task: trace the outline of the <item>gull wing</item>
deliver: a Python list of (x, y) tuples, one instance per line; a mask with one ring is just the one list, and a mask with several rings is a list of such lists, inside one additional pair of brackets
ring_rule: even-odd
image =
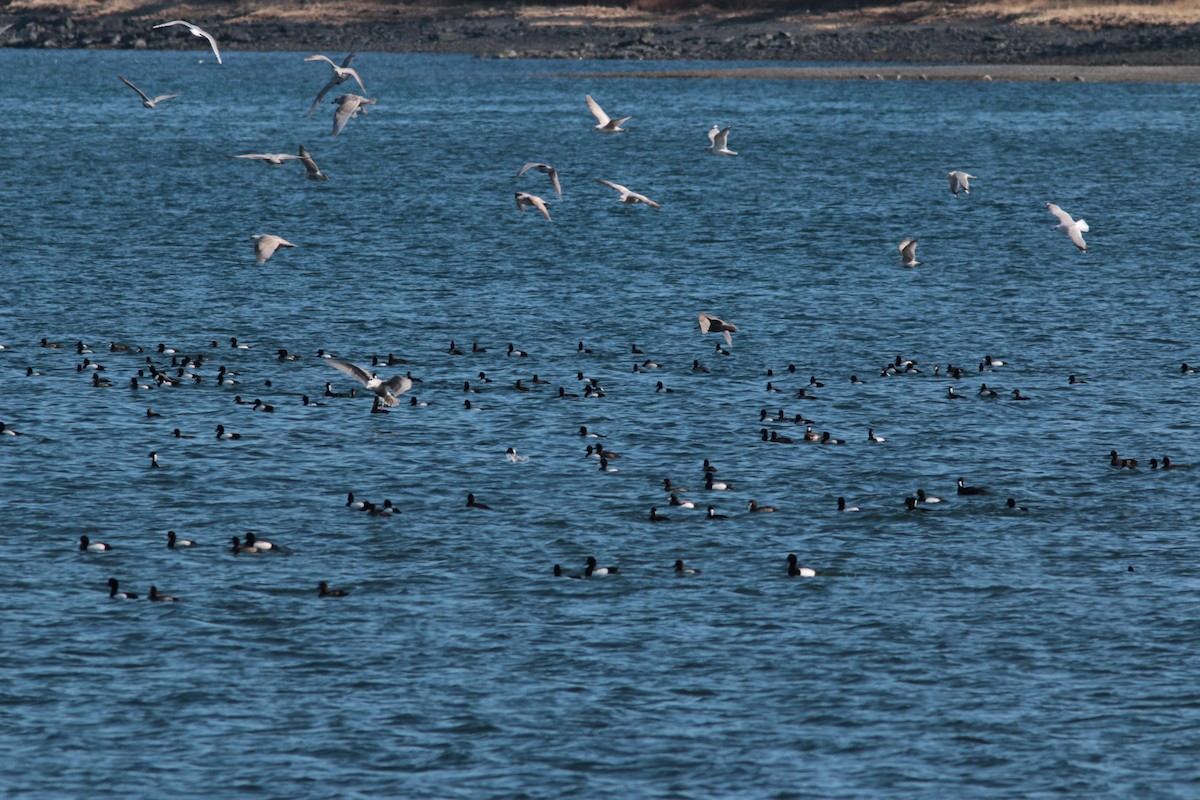
[(531, 169), (540, 169), (548, 165), (534, 162), (524, 164), (515, 176), (519, 178), (526, 172)]
[(645, 196), (635, 192), (629, 191), (628, 194), (631, 197), (656, 209), (660, 209), (661, 205), (651, 200)]
[(393, 395), (399, 395), (404, 393), (411, 389), (413, 382), (409, 377), (402, 375), (397, 375), (387, 380), (383, 384), (389, 391)]
[(324, 61), (332, 67), (337, 66), (334, 62), (326, 56), (319, 54), (315, 54), (304, 58), (303, 60), (306, 62), (319, 60)]
[[(371, 374), (359, 366), (334, 358), (323, 359), (326, 364), (350, 376), (358, 381), (364, 386), (368, 384), (372, 378)], [(397, 380), (397, 378), (403, 378), (407, 380), (406, 376), (397, 376), (388, 382)], [(411, 379), (408, 384), (411, 386)]]
[(1078, 223), (1071, 225), (1067, 228), (1067, 233), (1071, 241), (1080, 249), (1085, 252), (1087, 251), (1087, 246), (1082, 236), (1082, 232), (1089, 230), (1085, 221), (1081, 220)]
[(716, 148), (716, 140), (720, 130), (718, 125), (714, 124), (710, 130), (709, 130), (707, 135), (710, 142), (710, 147)]
[(529, 200), (543, 215), (548, 221), (551, 221), (551, 216), (544, 200), (538, 196), (528, 195)]
[(339, 104), (338, 108), (335, 112), (332, 134), (334, 136), (338, 135), (344, 128), (348, 122), (355, 114), (359, 108), (360, 100), (356, 95), (341, 95), (333, 101)]
[(351, 50), (343, 61), (341, 65), (344, 68), (348, 67), (357, 55), (356, 49), (351, 49)]
[(586, 95), (586, 101), (591, 112), (596, 118), (601, 126), (607, 125), (611, 122), (610, 118), (590, 95)]
[(602, 179), (597, 179), (597, 182), (601, 184), (606, 185), (616, 190), (624, 196), (627, 195), (632, 194), (628, 188), (610, 181)]
[(708, 333), (711, 325), (712, 318), (704, 312), (700, 312), (698, 315), (699, 327), (702, 333)]
[(1047, 203), (1046, 206), (1047, 210), (1055, 216), (1063, 226), (1071, 226), (1074, 222), (1072, 217), (1055, 204), (1051, 203)]
[(313, 102), (307, 116), (311, 116), (315, 111), (318, 106), (329, 91), (340, 83), (340, 82), (336, 77), (329, 81), (320, 91)]
[(155, 29), (177, 25), (182, 25), (188, 28), (191, 33), (196, 36), (205, 38), (208, 42), (217, 59), (219, 64), (223, 64), (218, 47), (214, 38), (207, 32), (192, 23), (182, 20), (174, 20), (168, 22), (155, 25), (151, 27)]
[(169, 94), (155, 97), (151, 103), (155, 104), (181, 96), (180, 94)]
[(728, 125), (717, 133), (713, 138), (713, 144), (716, 149), (721, 150), (727, 149), (727, 138), (732, 126)]
[(905, 238), (899, 245), (899, 250), (904, 260), (908, 262), (915, 261), (915, 251), (917, 244), (917, 240)]
[(366, 90), (360, 76), (354, 69), (346, 67), (342, 67), (343, 72), (353, 77), (359, 85), (361, 90), (365, 92)]
[(117, 75), (119, 80), (137, 93), (144, 101), (153, 103), (158, 101), (153, 101), (141, 90), (124, 77), (125, 76)]
[(558, 199), (562, 200), (562, 192), (557, 169), (551, 168), (549, 170), (549, 174)]
[(321, 171), (309, 153), (303, 145), (299, 145), (299, 156), (292, 156), (301, 160), (307, 171), (310, 177), (327, 177)]

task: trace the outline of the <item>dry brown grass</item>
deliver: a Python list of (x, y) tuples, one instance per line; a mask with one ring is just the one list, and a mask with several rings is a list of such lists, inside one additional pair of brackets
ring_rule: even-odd
[(67, 9), (81, 16), (119, 13), (140, 16), (196, 18), (219, 16), (234, 20), (290, 19), (341, 22), (455, 17), (466, 19), (514, 17), (539, 25), (577, 25), (591, 23), (637, 27), (686, 17), (702, 17), (709, 20), (774, 10), (778, 21), (804, 23), (818, 27), (838, 27), (859, 23), (940, 22), (1000, 19), (1021, 24), (1058, 24), (1078, 28), (1200, 24), (1200, 0), (948, 0), (910, 0), (898, 3), (887, 0), (640, 0), (613, 0), (599, 4), (534, 4), (497, 6), (473, 0), (420, 0), (410, 3), (387, 0), (295, 0), (192, 0), (165, 4), (151, 0), (11, 0), (5, 9), (9, 14)]

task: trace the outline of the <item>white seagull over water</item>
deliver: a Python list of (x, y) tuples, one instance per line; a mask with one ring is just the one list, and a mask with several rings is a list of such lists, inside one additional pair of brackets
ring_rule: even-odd
[(898, 248), (905, 267), (913, 267), (920, 266), (924, 262), (917, 261), (915, 257), (915, 252), (918, 240), (906, 238), (899, 244)]
[(179, 94), (174, 94), (162, 95), (152, 98), (147, 95), (123, 76), (117, 75), (119, 80), (137, 93), (142, 99), (142, 106), (148, 109), (152, 109), (156, 108), (158, 103), (180, 96)]
[(155, 29), (178, 25), (184, 26), (190, 31), (192, 35), (203, 38), (207, 40), (219, 64), (223, 64), (217, 44), (213, 36), (192, 23), (182, 20), (175, 20), (152, 26)]
[(963, 171), (952, 171), (947, 174), (950, 186), (950, 190), (956, 198), (960, 189), (966, 194), (970, 194), (969, 180), (978, 178)]
[(715, 332), (723, 333), (727, 345), (732, 346), (732, 341), (731, 332), (737, 332), (738, 328), (733, 324), (720, 319), (703, 312), (698, 313), (699, 326), (702, 333)]
[(532, 169), (549, 175), (551, 181), (556, 193), (558, 199), (562, 200), (562, 193), (557, 169), (549, 165), (540, 163), (526, 163), (518, 172), (515, 177), (519, 178), (528, 171)]
[(379, 397), (383, 404), (389, 407), (397, 407), (400, 402), (396, 397), (406, 392), (412, 387), (412, 381), (409, 377), (401, 375), (394, 376), (386, 381), (380, 379), (373, 373), (353, 364), (334, 358), (324, 359), (326, 364), (347, 374), (359, 381), (364, 387)]
[(608, 116), (595, 100), (590, 95), (586, 95), (586, 101), (591, 112), (599, 122), (593, 129), (603, 133), (610, 134), (618, 133), (627, 131), (627, 129), (621, 128), (621, 124), (631, 119), (631, 115), (614, 120)]
[(722, 130), (715, 123), (708, 133), (708, 137), (710, 144), (704, 149), (708, 152), (714, 155), (722, 155), (737, 156), (736, 152), (728, 149), (727, 140), (732, 125), (727, 126)]
[(329, 180), (329, 176), (322, 172), (317, 165), (315, 161), (303, 145), (299, 145), (299, 157), (306, 169), (306, 177), (310, 179), (321, 180)]
[(255, 248), (255, 252), (257, 263), (261, 265), (272, 256), (279, 247), (294, 248), (295, 245), (278, 236), (270, 234), (257, 234), (249, 237), (256, 242)]
[(1046, 203), (1047, 210), (1058, 218), (1059, 223), (1054, 229), (1066, 233), (1073, 243), (1083, 252), (1087, 253), (1087, 246), (1082, 236), (1083, 232), (1089, 231), (1089, 226), (1084, 219), (1075, 220), (1058, 206), (1052, 203)]
[(367, 105), (376, 104), (376, 100), (353, 94), (346, 94), (335, 98), (332, 102), (339, 105), (335, 112), (333, 127), (331, 135), (336, 136), (342, 131), (350, 119), (354, 118), (360, 110), (365, 116), (367, 112)]
[(632, 191), (626, 187), (604, 179), (597, 179), (598, 183), (611, 187), (620, 193), (619, 202), (629, 204), (644, 203), (656, 209), (662, 208), (659, 204), (642, 195)]
[(334, 79), (339, 83), (343, 82), (352, 77), (364, 92), (366, 91), (365, 87), (358, 73), (354, 69), (349, 67), (348, 64), (355, 54), (352, 53), (343, 65), (339, 66), (326, 56), (317, 54), (306, 57), (303, 61), (324, 61), (329, 64), (332, 70)]
[(260, 160), (272, 165), (283, 165), (285, 161), (300, 158), (300, 156), (287, 153), (252, 153), (225, 157), (230, 158), (236, 158), (256, 160)]
[[(312, 115), (327, 93), (336, 86), (340, 85), (350, 79), (352, 72), (361, 87), (362, 84), (355, 71), (346, 69), (358, 54), (352, 49), (339, 67), (334, 66), (332, 79), (319, 91), (311, 106), (307, 116)], [(320, 58), (324, 56), (312, 56), (305, 59), (306, 61)]]
[(545, 202), (542, 198), (534, 195), (522, 192), (515, 192), (515, 199), (516, 205), (519, 211), (523, 212), (527, 206), (532, 206), (542, 213), (547, 220), (552, 220)]

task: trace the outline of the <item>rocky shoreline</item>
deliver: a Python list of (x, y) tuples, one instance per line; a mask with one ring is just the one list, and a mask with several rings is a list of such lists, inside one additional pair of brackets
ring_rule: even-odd
[[(448, 11), (387, 19), (321, 21), (283, 17), (269, 18), (195, 15), (186, 17), (217, 35), (223, 49), (341, 51), (355, 43), (360, 50), (430, 53), (464, 53), (484, 57), (578, 59), (856, 62), (1177, 66), (1200, 64), (1200, 26), (1143, 25), (1081, 29), (1057, 25), (1020, 24), (1002, 20), (871, 21), (830, 24), (820, 16), (809, 19), (766, 13), (718, 18), (640, 17), (635, 24), (623, 19), (527, 19), (512, 9), (505, 11), (454, 15)], [(0, 47), (114, 49), (182, 49), (195, 45), (186, 32), (151, 31), (154, 22), (175, 18), (171, 9), (157, 13), (83, 14), (64, 10), (15, 12), (0, 10), (0, 25), (13, 24), (0, 38)]]

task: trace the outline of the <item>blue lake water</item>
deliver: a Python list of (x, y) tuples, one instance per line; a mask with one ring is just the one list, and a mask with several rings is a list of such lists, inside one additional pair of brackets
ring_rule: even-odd
[[(231, 53), (221, 68), (198, 52), (0, 52), (0, 255), (5, 281), (0, 317), (0, 420), (25, 436), (0, 436), (5, 608), (0, 614), (0, 795), (12, 797), (963, 797), (1195, 797), (1200, 791), (1198, 468), (1151, 471), (1150, 458), (1200, 463), (1198, 376), (1181, 374), (1182, 361), (1199, 365), (1196, 85), (582, 79), (594, 65), (363, 53), (355, 63), (377, 104), (331, 139), (332, 105), (303, 116), (329, 71), (292, 53)], [(393, 352), (420, 381), (389, 415), (372, 415), (368, 398), (327, 398), (356, 384), (318, 359), (319, 348), (361, 365)], [(761, 442), (760, 409), (805, 415), (844, 446)], [(200, 383), (135, 391), (129, 378), (171, 363), (158, 344), (204, 358)], [(278, 167), (224, 158), (246, 152), (292, 152), (303, 143), (332, 180), (306, 181), (297, 161)], [(1086, 255), (1055, 230), (1047, 200), (1091, 224)], [(701, 310), (738, 325), (729, 356), (695, 324)], [(584, 94), (629, 121), (625, 136), (596, 134)], [(282, 554), (232, 555), (228, 540), (251, 531), (284, 547)], [(258, 267), (248, 236), (273, 232), (296, 244)], [(712, 158), (702, 150), (711, 124), (731, 124), (735, 158)], [(586, 457), (580, 425), (603, 434), (616, 474)], [(523, 162), (545, 160), (561, 170), (562, 202), (539, 173), (512, 178)], [(628, 185), (664, 207), (622, 206), (597, 177)], [(547, 197), (554, 222), (513, 206), (517, 189)], [(121, 73), (150, 94), (183, 93), (151, 112), (115, 76)], [(346, 492), (402, 510), (381, 518), (345, 508)], [(75, 342), (86, 342), (113, 388), (94, 388)], [(620, 568), (616, 576), (571, 581), (589, 555)], [(944, 175), (952, 168), (976, 174), (970, 197), (952, 198)], [(582, 395), (577, 373), (598, 379), (604, 398), (556, 399), (558, 387)], [(669, 507), (663, 479), (686, 487), (698, 510)], [(923, 267), (903, 269), (896, 245), (913, 235)], [(931, 511), (904, 510), (918, 487), (946, 500)], [(735, 489), (705, 492), (703, 458)], [(898, 356), (916, 360), (921, 374), (879, 375)], [(166, 530), (201, 543), (185, 552), (165, 548)], [(79, 535), (113, 545), (110, 553), (80, 553)], [(1140, 460), (1134, 470), (1110, 468), (1109, 450)], [(788, 578), (789, 552), (818, 576)], [(110, 576), (140, 600), (109, 600)], [(147, 603), (151, 584), (184, 602)], [(274, 414), (255, 413), (233, 397), (274, 404)], [(957, 477), (989, 494), (958, 498)], [(351, 595), (318, 599), (321, 579)], [(933, 374), (950, 363), (965, 369), (959, 381)], [(799, 440), (805, 425), (769, 426)], [(703, 572), (676, 577), (676, 558)], [(217, 386), (222, 364), (240, 383)], [(839, 495), (863, 511), (838, 514)], [(1006, 363), (980, 374), (985, 354)], [(243, 438), (217, 441), (218, 423)], [(492, 510), (466, 508), (469, 491)], [(749, 499), (778, 511), (748, 514)]]

